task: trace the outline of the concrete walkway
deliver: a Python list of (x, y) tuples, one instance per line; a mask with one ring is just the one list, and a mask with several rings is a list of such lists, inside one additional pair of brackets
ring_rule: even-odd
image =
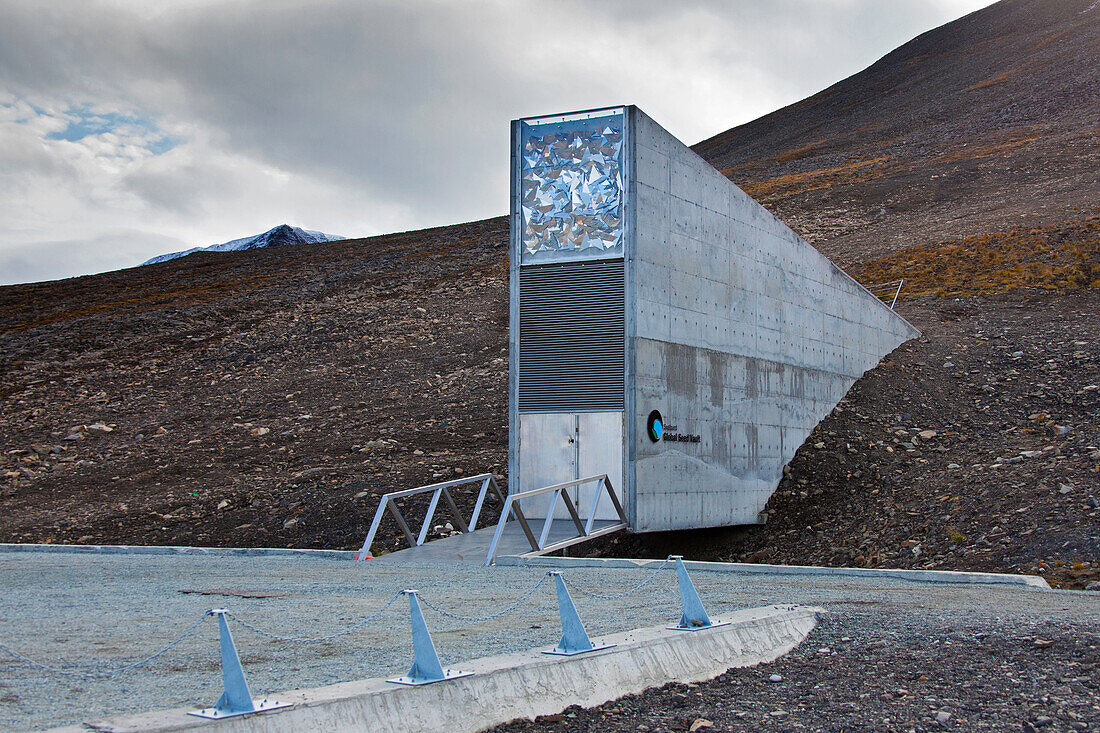
[[(392, 563), (350, 562), (306, 554), (263, 556), (228, 554), (170, 555), (0, 551), (0, 641), (28, 656), (59, 667), (121, 666), (156, 650), (180, 634), (210, 607), (225, 607), (252, 624), (282, 635), (311, 636), (337, 632), (378, 609), (400, 588), (420, 589), (423, 598), (453, 613), (469, 616), (495, 613), (516, 601), (544, 576), (545, 568), (525, 566), (482, 567), (470, 564), (427, 562)], [(901, 624), (914, 614), (962, 622), (1010, 618), (1059, 619), (1100, 624), (1100, 594), (1043, 590), (1026, 586), (939, 584), (873, 576), (766, 575), (693, 571), (694, 582), (712, 616), (770, 604), (818, 605), (831, 612), (869, 614)], [(147, 667), (110, 680), (86, 680), (54, 676), (8, 658), (0, 661), (0, 729), (33, 729), (122, 714), (213, 703), (221, 691), (216, 626), (208, 618), (195, 635)], [(306, 645), (268, 640), (237, 626), (233, 631), (253, 693), (258, 695), (405, 673), (411, 660), (407, 603), (398, 602), (361, 630), (327, 643)], [(653, 574), (647, 568), (571, 567), (564, 574), (589, 633), (595, 636), (652, 626), (679, 618), (674, 572), (664, 571), (638, 594), (610, 602), (587, 597), (581, 590), (610, 594), (627, 590)], [(516, 611), (493, 621), (463, 622), (424, 610), (444, 667), (491, 655), (554, 646), (560, 633), (552, 585), (546, 583)]]

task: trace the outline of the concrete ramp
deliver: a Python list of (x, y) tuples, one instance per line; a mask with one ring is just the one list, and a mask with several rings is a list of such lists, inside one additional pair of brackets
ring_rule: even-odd
[(393, 685), (380, 678), (275, 694), (270, 698), (293, 704), (293, 708), (212, 722), (187, 715), (189, 708), (129, 716), (55, 729), (53, 733), (85, 733), (89, 730), (159, 732), (210, 729), (225, 733), (257, 733), (269, 731), (425, 731), (474, 732), (515, 719), (557, 713), (572, 705), (592, 706), (671, 682), (696, 682), (714, 678), (729, 669), (773, 661), (801, 643), (815, 626), (820, 609), (794, 606), (773, 606), (740, 611), (718, 619), (729, 624), (697, 631), (673, 631), (662, 625), (594, 638), (594, 643), (614, 646), (570, 657), (547, 655), (539, 650), (482, 658), (455, 666), (474, 675), (419, 687)]

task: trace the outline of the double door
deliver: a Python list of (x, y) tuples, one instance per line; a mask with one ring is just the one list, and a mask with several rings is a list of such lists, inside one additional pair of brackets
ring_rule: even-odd
[[(606, 473), (619, 499), (623, 502), (623, 411), (605, 412), (551, 413), (520, 414), (519, 465), (520, 490), (525, 491)], [(583, 520), (587, 518), (598, 487), (596, 482), (570, 488), (568, 492)], [(545, 517), (552, 493), (523, 504), (525, 514), (534, 517)], [(605, 492), (601, 494), (595, 515), (597, 519), (617, 519), (618, 515)], [(559, 501), (554, 513), (556, 518), (569, 518), (567, 511)]]

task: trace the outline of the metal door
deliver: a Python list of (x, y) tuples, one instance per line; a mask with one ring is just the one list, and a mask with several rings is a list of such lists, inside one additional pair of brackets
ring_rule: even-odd
[[(577, 413), (577, 479), (606, 473), (620, 501), (623, 502), (623, 449), (624, 413), (620, 411), (609, 412)], [(594, 483), (577, 487), (578, 492), (575, 498), (578, 502), (581, 516), (587, 518), (598, 485)], [(618, 519), (618, 514), (604, 492), (600, 498), (595, 517), (599, 519)]]
[[(519, 462), (520, 466), (520, 491), (532, 490), (577, 479), (576, 415), (569, 413), (538, 413), (534, 414), (520, 414)], [(545, 495), (525, 501), (522, 508), (526, 515), (533, 518), (545, 517), (550, 495)], [(560, 518), (569, 517), (567, 512), (559, 503), (554, 516)]]
[[(594, 413), (545, 413), (520, 415), (520, 491), (529, 490), (606, 473), (622, 501), (623, 412), (615, 411)], [(570, 489), (570, 496), (582, 517), (587, 518), (597, 487), (594, 483)], [(532, 517), (545, 517), (550, 495), (545, 498), (535, 497), (523, 506), (525, 514)], [(616, 519), (617, 515), (610, 501), (604, 496), (597, 507), (596, 519)], [(555, 518), (568, 519), (567, 510), (559, 503), (555, 510)]]

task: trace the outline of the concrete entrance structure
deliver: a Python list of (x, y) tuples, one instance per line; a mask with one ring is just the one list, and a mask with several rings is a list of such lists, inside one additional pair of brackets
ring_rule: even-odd
[[(636, 107), (630, 106), (518, 120), (512, 124), (511, 286), (509, 476), (512, 490), (526, 490), (606, 472), (623, 501), (631, 529), (638, 532), (755, 523), (798, 447), (864, 372), (918, 331)], [(596, 510), (600, 518), (613, 518), (609, 501)]]

